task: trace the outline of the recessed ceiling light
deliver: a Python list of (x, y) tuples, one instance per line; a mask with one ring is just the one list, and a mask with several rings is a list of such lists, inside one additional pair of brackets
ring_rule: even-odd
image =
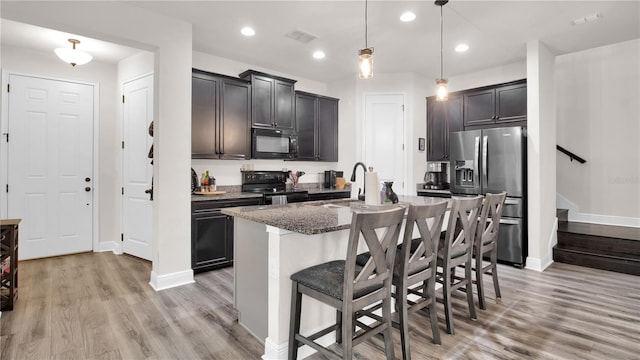
[(455, 48), (455, 51), (460, 53), (463, 52), (467, 52), (465, 51), (469, 50), (469, 46), (467, 44), (461, 43), (462, 44), (458, 44)]
[(404, 22), (410, 22), (414, 20), (415, 20), (416, 16), (415, 13), (411, 12), (408, 11), (408, 12), (403, 13), (400, 18), (401, 21)]
[(325, 58), (325, 53), (323, 51), (319, 50), (318, 50), (313, 53), (313, 57), (316, 59), (321, 59)]
[(241, 29), (241, 34), (248, 37), (253, 36), (255, 35), (255, 31), (253, 28), (249, 27), (245, 27)]

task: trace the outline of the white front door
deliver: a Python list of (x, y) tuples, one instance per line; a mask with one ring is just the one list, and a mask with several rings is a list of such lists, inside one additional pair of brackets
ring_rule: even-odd
[(20, 226), (20, 260), (89, 251), (93, 249), (93, 171), (94, 85), (9, 74), (8, 113), (8, 218), (22, 218)]
[[(377, 173), (380, 181), (393, 181), (393, 191), (400, 195), (405, 194), (404, 179), (404, 94), (365, 94), (364, 133), (364, 154), (365, 164), (369, 167), (373, 167)], [(366, 189), (367, 192), (374, 189)]]
[(123, 157), (122, 161), (123, 171), (122, 224), (123, 252), (148, 260), (152, 260), (152, 206), (149, 194), (144, 192), (152, 187), (152, 176), (153, 172), (151, 161), (148, 157), (149, 150), (154, 141), (147, 131), (153, 119), (153, 74), (126, 82), (123, 85), (124, 102), (123, 107)]

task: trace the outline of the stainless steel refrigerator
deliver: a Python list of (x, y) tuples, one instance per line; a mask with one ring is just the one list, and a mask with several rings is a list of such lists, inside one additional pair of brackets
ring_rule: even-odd
[(512, 264), (523, 268), (527, 253), (526, 187), (526, 128), (517, 127), (498, 128), (452, 132), (450, 136), (450, 188), (453, 196), (472, 196), (507, 191), (507, 196), (500, 224), (498, 244), (498, 260)]

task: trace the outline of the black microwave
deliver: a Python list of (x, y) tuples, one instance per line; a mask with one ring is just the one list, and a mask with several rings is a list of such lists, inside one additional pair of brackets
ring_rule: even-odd
[(293, 131), (289, 131), (277, 129), (262, 129), (254, 128), (252, 131), (252, 158), (257, 159), (293, 159), (297, 157), (298, 149), (298, 140), (297, 136)]

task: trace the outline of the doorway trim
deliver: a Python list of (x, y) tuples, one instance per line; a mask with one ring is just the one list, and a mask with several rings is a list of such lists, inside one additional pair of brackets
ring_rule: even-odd
[[(8, 178), (8, 145), (4, 134), (8, 133), (8, 107), (9, 101), (7, 88), (9, 84), (9, 79), (10, 75), (29, 77), (41, 79), (74, 83), (84, 85), (92, 86), (93, 90), (93, 165), (92, 173), (94, 193), (92, 219), (92, 242), (93, 252), (112, 250), (110, 246), (101, 248), (99, 238), (99, 217), (100, 201), (99, 152), (99, 93), (99, 83), (32, 74), (2, 69), (1, 75), (2, 79), (2, 87), (0, 123), (0, 135), (2, 135), (0, 143), (0, 181), (3, 189), (7, 184)], [(0, 189), (0, 217), (8, 217), (8, 196), (5, 190)]]

